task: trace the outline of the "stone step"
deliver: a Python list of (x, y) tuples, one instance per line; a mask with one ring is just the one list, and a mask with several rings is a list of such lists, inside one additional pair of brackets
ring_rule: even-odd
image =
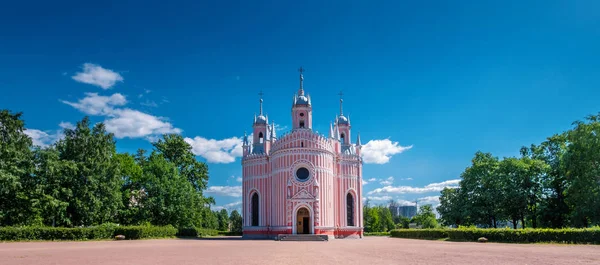
[(328, 241), (328, 236), (326, 235), (303, 234), (302, 234), (282, 234), (278, 235), (278, 240), (281, 241)]

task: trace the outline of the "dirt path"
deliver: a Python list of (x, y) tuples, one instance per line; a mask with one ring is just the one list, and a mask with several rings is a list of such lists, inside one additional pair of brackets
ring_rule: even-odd
[(6, 265), (21, 264), (52, 264), (69, 265), (88, 264), (92, 265), (101, 264), (175, 264), (179, 265), (190, 264), (308, 264), (312, 265), (325, 264), (504, 264), (600, 264), (600, 246), (576, 245), (469, 243), (400, 239), (383, 237), (369, 237), (359, 240), (334, 240), (327, 242), (280, 242), (267, 240), (249, 241), (232, 238), (217, 240), (176, 240), (103, 241), (83, 242), (36, 242), (0, 243), (0, 264)]

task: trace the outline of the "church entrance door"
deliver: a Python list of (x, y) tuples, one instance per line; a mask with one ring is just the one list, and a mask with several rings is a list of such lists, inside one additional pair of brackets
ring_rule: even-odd
[(298, 209), (297, 214), (297, 225), (297, 230), (297, 234), (311, 234), (310, 213), (306, 208), (303, 207)]

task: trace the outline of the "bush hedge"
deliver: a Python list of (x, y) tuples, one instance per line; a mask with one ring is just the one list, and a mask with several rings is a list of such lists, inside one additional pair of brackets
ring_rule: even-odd
[(219, 231), (211, 229), (197, 228), (192, 227), (189, 227), (185, 228), (180, 228), (177, 234), (177, 236), (182, 237), (198, 237), (217, 236), (219, 233)]
[(19, 227), (0, 227), (0, 241), (17, 241), (40, 240), (89, 240), (112, 239), (117, 235), (123, 235), (128, 239), (159, 238), (174, 237), (178, 230), (172, 226), (119, 226), (112, 224), (106, 225), (102, 225), (90, 227), (78, 227), (74, 228), (54, 227), (33, 227), (29, 226)]
[(440, 239), (448, 237), (447, 229), (398, 229), (390, 231), (391, 237), (406, 238), (417, 239)]
[(225, 236), (242, 236), (243, 234), (242, 232), (228, 231), (218, 231), (218, 235)]
[(165, 226), (121, 226), (115, 228), (114, 235), (124, 235), (126, 239), (133, 239), (156, 238), (164, 238), (175, 237), (178, 231), (179, 230), (170, 225)]
[(524, 229), (493, 229), (471, 228), (445, 229), (404, 229), (394, 230), (390, 233), (392, 237), (422, 239), (442, 239), (446, 238), (456, 241), (477, 241), (480, 237), (485, 237), (491, 242), (522, 243), (554, 242), (559, 243), (585, 243), (600, 244), (600, 226), (595, 228), (577, 229), (573, 228), (557, 229), (534, 229), (530, 228)]
[(365, 232), (364, 235), (367, 236), (390, 236), (390, 232)]

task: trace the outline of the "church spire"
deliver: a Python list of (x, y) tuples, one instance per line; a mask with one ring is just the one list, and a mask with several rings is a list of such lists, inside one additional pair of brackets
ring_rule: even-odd
[(303, 77), (303, 73), (305, 70), (301, 67), (297, 70), (300, 72), (300, 76), (299, 78), (300, 82), (299, 91), (298, 89), (298, 94), (299, 96), (303, 96), (304, 94), (303, 86), (303, 82), (304, 78)]
[(258, 114), (262, 116), (263, 114), (263, 101), (262, 97), (264, 94), (262, 91), (262, 89), (259, 93), (260, 99), (260, 114)]
[(340, 116), (343, 116), (343, 93), (341, 90), (340, 93), (337, 95), (340, 95)]
[(357, 141), (356, 145), (358, 146), (362, 146), (360, 138), (360, 133), (361, 132), (357, 133)]

